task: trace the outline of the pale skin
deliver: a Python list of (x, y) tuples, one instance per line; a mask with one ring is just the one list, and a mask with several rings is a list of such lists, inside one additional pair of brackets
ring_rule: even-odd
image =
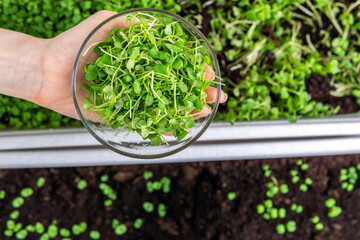
[[(24, 34), (3, 29), (0, 29), (0, 94), (11, 96), (28, 100), (42, 106), (53, 110), (67, 116), (77, 119), (80, 119), (75, 109), (72, 95), (71, 84), (72, 73), (75, 59), (81, 45), (90, 32), (100, 23), (117, 13), (109, 11), (100, 11), (82, 22), (73, 28), (51, 39), (41, 39)], [(211, 103), (216, 100), (217, 88), (210, 87), (204, 91), (207, 93), (207, 102)], [(126, 23), (120, 20), (118, 21), (113, 21), (105, 26), (109, 30), (115, 27), (126, 27)], [(213, 79), (213, 71), (210, 66), (205, 66), (208, 73), (204, 76), (208, 79)], [(193, 118), (204, 117), (210, 113), (209, 109), (203, 108), (202, 112)], [(221, 90), (220, 99), (221, 104), (227, 100), (227, 95)], [(106, 37), (105, 31), (102, 37), (99, 33), (99, 39)]]

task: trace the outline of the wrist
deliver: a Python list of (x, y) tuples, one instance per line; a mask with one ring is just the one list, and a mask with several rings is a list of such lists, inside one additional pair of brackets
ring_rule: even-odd
[(20, 33), (7, 30), (0, 29), (0, 35), (5, 36), (0, 38), (0, 71), (2, 75), (0, 79), (1, 91), (0, 93), (3, 94), (28, 100), (33, 101), (36, 97), (36, 95), (41, 87), (43, 79), (42, 66), (44, 50), (44, 46), (47, 40), (37, 38)]

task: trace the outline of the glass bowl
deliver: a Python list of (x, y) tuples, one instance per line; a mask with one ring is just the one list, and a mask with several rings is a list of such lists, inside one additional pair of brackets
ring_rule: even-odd
[[(76, 58), (72, 78), (72, 89), (75, 106), (78, 114), (82, 122), (86, 128), (98, 141), (112, 150), (125, 156), (144, 159), (157, 158), (164, 157), (178, 152), (184, 149), (199, 138), (206, 130), (212, 121), (216, 113), (219, 103), (221, 86), (220, 86), (220, 71), (216, 55), (204, 35), (194, 26), (185, 19), (170, 12), (162, 10), (145, 8), (133, 9), (116, 14), (101, 23), (90, 33), (81, 46)], [(100, 117), (90, 110), (84, 110), (85, 97), (89, 97), (89, 93), (81, 87), (83, 83), (90, 84), (85, 78), (85, 72), (84, 68), (87, 62), (95, 62), (99, 55), (94, 53), (93, 48), (99, 40), (104, 40), (109, 37), (108, 32), (115, 27), (119, 27), (120, 19), (139, 12), (156, 17), (157, 16), (165, 17), (180, 24), (184, 31), (190, 36), (190, 40), (197, 40), (201, 39), (205, 48), (203, 54), (206, 54), (210, 60), (209, 64), (214, 71), (217, 77), (214, 81), (219, 83), (212, 87), (217, 87), (217, 92), (216, 101), (212, 104), (208, 104), (211, 108), (210, 114), (205, 117), (196, 120), (194, 125), (189, 132), (186, 137), (178, 141), (174, 136), (164, 136), (168, 144), (163, 142), (159, 145), (150, 145), (150, 140), (145, 140), (136, 132), (131, 132), (126, 135), (127, 131), (119, 134), (119, 129), (114, 129), (104, 125), (100, 122), (96, 120)]]

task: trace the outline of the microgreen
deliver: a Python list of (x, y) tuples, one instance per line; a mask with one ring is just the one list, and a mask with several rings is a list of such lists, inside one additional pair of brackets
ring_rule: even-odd
[(120, 224), (116, 226), (115, 229), (115, 234), (118, 235), (124, 235), (127, 231), (127, 226), (124, 224)]
[(158, 215), (163, 218), (164, 217), (165, 217), (167, 212), (166, 210), (166, 206), (164, 204), (160, 203), (158, 206), (158, 210), (156, 211), (158, 211)]
[(286, 224), (286, 230), (291, 233), (295, 232), (297, 228), (296, 226), (296, 222), (292, 220), (290, 222), (289, 220)]
[(134, 221), (133, 225), (135, 229), (140, 229), (142, 227), (144, 220), (140, 218), (138, 218)]
[(149, 213), (154, 211), (154, 204), (150, 202), (146, 201), (147, 202), (144, 202), (142, 206), (143, 206), (143, 208), (146, 212), (150, 212)]
[(32, 188), (25, 188), (21, 190), (20, 194), (23, 198), (27, 198), (33, 195), (33, 191), (34, 192)]
[(189, 40), (190, 36), (180, 24), (165, 17), (144, 15), (140, 13), (128, 14), (126, 21), (132, 24), (124, 29), (115, 28), (109, 31), (110, 37), (96, 45), (93, 50), (99, 56), (96, 62), (89, 63), (85, 66), (86, 78), (91, 83), (82, 85), (83, 89), (89, 92), (89, 98), (85, 99), (84, 109), (93, 111), (99, 115), (101, 119), (105, 121), (104, 125), (117, 129), (126, 128), (128, 132), (133, 131), (137, 132), (144, 140), (149, 139), (151, 145), (158, 145), (163, 141), (167, 142), (162, 134), (172, 132), (173, 136), (179, 140), (184, 139), (194, 124), (192, 110), (201, 111), (205, 103), (206, 95), (204, 90), (213, 82), (205, 79), (205, 65), (211, 63), (202, 40)]
[(228, 200), (233, 201), (236, 197), (236, 193), (234, 192), (229, 192), (227, 195)]
[(6, 194), (5, 190), (0, 190), (0, 200), (5, 199)]
[(77, 184), (77, 188), (80, 190), (84, 190), (87, 186), (87, 181), (83, 179), (82, 179), (80, 180), (79, 180)]
[(61, 228), (59, 232), (59, 235), (62, 237), (70, 237), (71, 234), (70, 230), (69, 230), (65, 228)]
[(109, 180), (109, 176), (105, 174), (101, 176), (100, 180), (103, 182), (107, 182)]
[(325, 206), (329, 209), (328, 216), (328, 217), (333, 218), (337, 217), (338, 216), (342, 213), (342, 208), (338, 206), (336, 206), (336, 200), (334, 198), (330, 198), (325, 201)]
[(153, 177), (153, 172), (149, 171), (145, 171), (143, 174), (143, 178), (146, 180), (148, 180)]
[(14, 210), (16, 211), (12, 211), (9, 216), (10, 216), (10, 218), (14, 220), (18, 218), (20, 213), (19, 212), (18, 210)]
[(52, 224), (48, 226), (47, 232), (50, 238), (54, 238), (58, 236), (58, 227), (54, 224)]
[(44, 177), (40, 177), (40, 179), (39, 177), (36, 183), (37, 187), (41, 188), (42, 187), (45, 185), (45, 178)]
[(284, 224), (279, 224), (276, 226), (276, 230), (279, 235), (282, 235), (286, 233), (286, 228)]
[(12, 206), (15, 208), (19, 208), (23, 205), (25, 201), (24, 202), (24, 198), (23, 198), (19, 196), (20, 197), (16, 197), (12, 202)]
[(95, 240), (100, 239), (101, 236), (99, 231), (93, 230), (91, 232), (90, 230), (89, 236), (90, 238)]
[(325, 228), (324, 227), (323, 223), (320, 222), (315, 224), (315, 228), (317, 231), (321, 231)]

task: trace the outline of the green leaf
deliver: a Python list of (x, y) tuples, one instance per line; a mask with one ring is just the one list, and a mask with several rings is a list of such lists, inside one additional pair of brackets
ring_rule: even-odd
[(141, 85), (139, 81), (137, 80), (135, 80), (134, 83), (134, 92), (138, 94), (140, 94), (140, 93), (142, 89), (141, 90)]
[(145, 101), (145, 105), (147, 106), (151, 106), (153, 102), (153, 97), (151, 95), (147, 95)]
[(172, 65), (172, 68), (176, 70), (178, 70), (182, 68), (183, 66), (183, 62), (179, 57), (175, 59)]
[(156, 135), (152, 137), (150, 143), (152, 145), (159, 145), (162, 141), (163, 140), (159, 137), (161, 136)]
[(135, 60), (131, 59), (129, 59), (126, 65), (127, 69), (132, 70), (134, 68), (135, 64)]
[(332, 60), (326, 64), (326, 72), (330, 74), (336, 74), (340, 72), (339, 65), (339, 61), (335, 59)]
[(90, 73), (86, 73), (85, 78), (90, 81), (96, 80), (97, 78), (97, 74), (92, 72), (88, 72)]
[(159, 54), (155, 47), (154, 47), (150, 49), (148, 53), (150, 57), (155, 58), (153, 59), (158, 59), (159, 58)]
[(187, 69), (187, 72), (190, 79), (195, 80), (196, 79), (196, 75), (193, 69), (193, 67), (189, 66), (185, 69)]
[(177, 46), (173, 44), (164, 43), (165, 46), (170, 50), (176, 53), (181, 53), (182, 51), (182, 49)]

